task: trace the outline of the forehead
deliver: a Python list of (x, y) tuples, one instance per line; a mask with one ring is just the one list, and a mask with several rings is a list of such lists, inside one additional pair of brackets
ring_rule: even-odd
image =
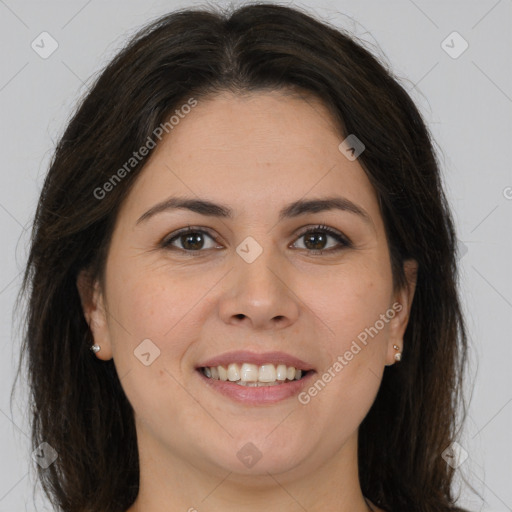
[(273, 91), (239, 95), (224, 93), (205, 99), (199, 99), (196, 106), (184, 115), (153, 151), (152, 155), (137, 180), (126, 202), (128, 208), (139, 210), (172, 195), (199, 196), (217, 202), (229, 203), (237, 213), (252, 207), (264, 212), (272, 205), (279, 205), (307, 197), (338, 193), (349, 199), (357, 200), (373, 216), (378, 214), (376, 194), (358, 160), (350, 161), (337, 149), (343, 137), (330, 112), (320, 100), (311, 96), (301, 98), (286, 92)]

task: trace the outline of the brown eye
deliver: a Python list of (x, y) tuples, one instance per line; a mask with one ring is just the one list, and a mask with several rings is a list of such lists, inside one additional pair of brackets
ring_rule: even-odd
[[(212, 242), (217, 242), (210, 234), (203, 230), (191, 228), (189, 227), (171, 235), (170, 237), (163, 241), (162, 246), (169, 249), (180, 249), (189, 252), (201, 252), (202, 249), (211, 249), (217, 247), (215, 243), (211, 243), (210, 246), (204, 246), (209, 238)], [(176, 244), (180, 244), (177, 247)]]
[[(310, 251), (323, 251), (334, 252), (347, 247), (351, 247), (351, 244), (349, 240), (339, 233), (324, 225), (308, 229), (299, 236), (299, 239), (304, 237), (304, 249)], [(334, 239), (338, 244), (333, 247), (326, 247), (329, 239), (330, 238)]]
[[(172, 234), (161, 243), (161, 247), (171, 250), (177, 250), (186, 253), (199, 253), (209, 249), (222, 248), (215, 244), (217, 241), (213, 235), (203, 229), (195, 228), (189, 226)], [(351, 242), (340, 233), (326, 226), (321, 225), (305, 230), (298, 238), (304, 238), (303, 247), (294, 247), (299, 249), (303, 249), (312, 253), (318, 251), (335, 252), (352, 246)], [(336, 243), (329, 248), (329, 239), (333, 239)], [(210, 241), (208, 247), (208, 238)]]

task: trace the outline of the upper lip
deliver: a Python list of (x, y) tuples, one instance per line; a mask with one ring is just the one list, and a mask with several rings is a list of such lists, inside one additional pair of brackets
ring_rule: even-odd
[(277, 351), (261, 353), (257, 353), (248, 351), (232, 351), (216, 356), (197, 365), (197, 368), (222, 366), (226, 367), (232, 363), (248, 363), (260, 366), (264, 364), (272, 364), (276, 365), (283, 364), (287, 366), (292, 366), (298, 369), (305, 371), (313, 369), (312, 365), (299, 358), (283, 352)]

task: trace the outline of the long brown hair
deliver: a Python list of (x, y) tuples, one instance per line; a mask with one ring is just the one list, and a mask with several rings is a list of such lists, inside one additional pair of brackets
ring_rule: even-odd
[(221, 91), (297, 90), (313, 94), (324, 102), (340, 126), (340, 140), (352, 133), (367, 147), (358, 158), (378, 194), (389, 244), (395, 288), (405, 286), (403, 261), (412, 258), (419, 263), (416, 290), (405, 338), (402, 363), (386, 368), (377, 398), (359, 430), (359, 468), (362, 493), (385, 510), (395, 512), (459, 511), (451, 487), (454, 470), (441, 455), (456, 438), (460, 404), (466, 417), (463, 385), (467, 346), (466, 332), (457, 287), (456, 237), (431, 137), (414, 103), (389, 70), (350, 35), (295, 8), (265, 3), (248, 5), (227, 12), (217, 9), (183, 9), (164, 16), (144, 27), (104, 69), (78, 107), (58, 143), (38, 203), (22, 291), (27, 297), (27, 312), (18, 377), (25, 359), (30, 393), (33, 449), (46, 441), (59, 455), (47, 469), (37, 466), (38, 477), (52, 505), (65, 512), (125, 512), (138, 494), (139, 464), (133, 411), (124, 393), (112, 360), (103, 361), (91, 356), (92, 335), (83, 314), (75, 280), (80, 270), (87, 268), (101, 278), (112, 232), (119, 208), (149, 156), (144, 157), (104, 194), (97, 192), (173, 113), (192, 96), (197, 101)]

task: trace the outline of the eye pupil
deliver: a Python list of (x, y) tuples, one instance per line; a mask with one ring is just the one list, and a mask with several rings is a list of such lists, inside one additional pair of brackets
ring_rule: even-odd
[[(327, 235), (325, 233), (317, 232), (316, 233), (312, 233), (305, 236), (305, 245), (308, 249), (313, 250), (320, 250), (323, 248), (322, 243), (325, 245)], [(309, 241), (313, 239), (314, 241), (316, 238), (316, 242), (317, 243), (313, 242), (313, 247), (309, 247)]]
[[(304, 248), (310, 255), (317, 254), (322, 255), (325, 251), (331, 254), (351, 246), (350, 242), (340, 234), (323, 225), (313, 228), (298, 237), (303, 240)], [(207, 253), (204, 249), (213, 249), (206, 246), (205, 236), (217, 242), (217, 239), (206, 231), (190, 227), (186, 230), (179, 232), (173, 237), (162, 242), (162, 247), (166, 249), (173, 249), (184, 253), (197, 255)], [(337, 242), (337, 247), (329, 249), (326, 248), (329, 236)], [(220, 249), (220, 247), (215, 247), (215, 249)]]
[(195, 233), (191, 234), (182, 235), (182, 242), (183, 247), (187, 250), (194, 250), (201, 249), (204, 243), (204, 239), (200, 233)]

